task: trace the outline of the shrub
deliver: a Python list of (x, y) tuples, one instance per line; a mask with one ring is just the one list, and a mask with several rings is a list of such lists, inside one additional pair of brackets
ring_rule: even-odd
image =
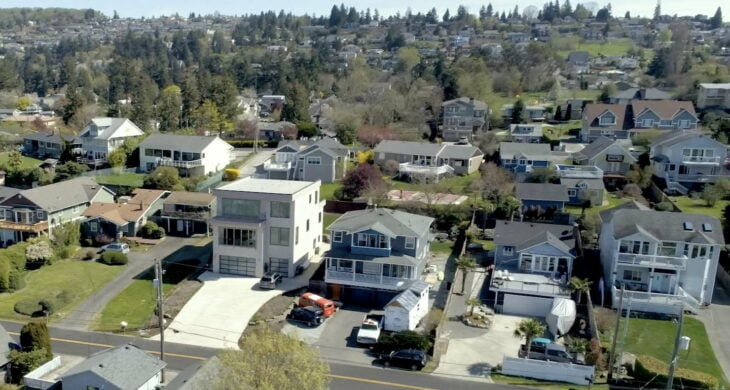
[(25, 299), (17, 302), (14, 306), (14, 311), (20, 314), (25, 315), (31, 317), (38, 316), (43, 309), (37, 300), (33, 299)]
[(56, 296), (56, 300), (62, 305), (64, 306), (72, 302), (75, 297), (76, 297), (74, 292), (70, 290), (63, 290)]
[(23, 350), (26, 351), (45, 350), (48, 359), (52, 358), (52, 351), (49, 331), (46, 323), (42, 322), (31, 321), (23, 326), (20, 332), (20, 343)]
[(386, 335), (382, 335), (379, 339), (374, 349), (375, 353), (387, 353), (391, 351), (402, 349), (417, 349), (428, 350), (431, 344), (430, 340), (425, 336), (419, 333), (412, 331), (401, 331)]
[(11, 291), (17, 291), (22, 289), (26, 286), (25, 275), (25, 271), (21, 269), (11, 269), (9, 275), (9, 286)]
[(224, 174), (223, 179), (226, 181), (232, 181), (237, 179), (240, 175), (240, 170), (232, 168), (228, 168), (224, 170)]
[(96, 253), (92, 250), (88, 250), (85, 255), (84, 259), (89, 260), (93, 259), (95, 257)]
[(56, 313), (62, 306), (62, 305), (57, 299), (52, 297), (48, 297), (43, 299), (38, 302), (38, 304), (41, 308), (43, 312), (47, 313), (49, 315)]
[(14, 350), (9, 353), (8, 358), (11, 364), (11, 376), (17, 384), (23, 379), (23, 377), (27, 374), (40, 366), (48, 360), (48, 353), (42, 349), (25, 352)]
[(10, 266), (9, 262), (5, 261), (0, 261), (0, 291), (4, 292), (10, 290), (10, 284), (9, 280)]
[(665, 201), (658, 203), (655, 205), (655, 209), (659, 211), (673, 211), (674, 207), (672, 203), (668, 201)]
[(598, 370), (605, 370), (607, 365), (599, 339), (595, 337), (590, 340), (588, 348), (588, 352), (585, 357), (585, 362), (591, 365), (595, 365)]
[[(251, 140), (227, 140), (228, 143), (235, 148), (253, 148), (255, 141)], [(270, 148), (274, 148), (278, 146), (278, 141), (258, 141), (259, 146)]]
[[(634, 379), (644, 382), (651, 380), (653, 387), (665, 387), (667, 380), (668, 368), (667, 364), (653, 357), (644, 355), (638, 355), (636, 361), (635, 368), (633, 373)], [(718, 388), (719, 384), (718, 379), (708, 374), (696, 371), (678, 367), (675, 373), (675, 384), (681, 381), (684, 388), (701, 388), (705, 389)]]
[(51, 259), (53, 255), (53, 251), (48, 241), (44, 240), (38, 240), (28, 245), (26, 249), (25, 254), (27, 261), (38, 264), (43, 265), (48, 263)]
[(154, 239), (158, 239), (163, 238), (165, 234), (164, 230), (155, 223), (149, 220), (142, 228), (140, 232), (141, 236), (145, 238)]
[(126, 255), (120, 252), (105, 252), (101, 255), (100, 260), (101, 262), (108, 265), (124, 265), (128, 263), (128, 259)]

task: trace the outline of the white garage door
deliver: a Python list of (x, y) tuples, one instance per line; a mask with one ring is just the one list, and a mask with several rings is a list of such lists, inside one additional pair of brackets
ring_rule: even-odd
[(256, 258), (229, 256), (222, 255), (219, 257), (220, 265), (219, 269), (220, 273), (229, 274), (234, 274), (248, 276), (256, 276)]
[(289, 277), (289, 260), (284, 258), (277, 258), (271, 257), (269, 265), (270, 265), (270, 272), (276, 272), (280, 273), (284, 277)]
[(507, 294), (505, 294), (503, 304), (503, 314), (519, 315), (537, 317), (545, 317), (548, 313), (552, 306), (553, 298), (546, 298), (530, 296)]

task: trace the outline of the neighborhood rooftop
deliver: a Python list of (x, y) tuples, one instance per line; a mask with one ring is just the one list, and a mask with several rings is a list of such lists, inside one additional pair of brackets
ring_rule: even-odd
[(258, 193), (281, 194), (294, 194), (314, 184), (313, 182), (286, 180), (262, 179), (247, 177), (216, 188), (217, 191), (234, 191)]
[(615, 238), (625, 237), (638, 232), (642, 230), (658, 240), (724, 245), (723, 229), (719, 221), (714, 217), (696, 214), (655, 211), (651, 210), (631, 210), (623, 209), (615, 212), (610, 219), (613, 223)]
[(165, 367), (166, 363), (131, 344), (124, 344), (110, 349), (95, 353), (65, 373), (64, 378), (86, 373), (92, 373), (115, 385), (120, 389), (138, 389), (152, 377)]
[(415, 214), (408, 213), (396, 210), (381, 208), (372, 208), (364, 210), (351, 211), (342, 215), (329, 226), (329, 230), (334, 231), (346, 231), (350, 233), (354, 233), (366, 230), (373, 227), (380, 231), (390, 232), (393, 236), (405, 236), (422, 235), (425, 231), (429, 229), (434, 220), (433, 218)]
[(161, 134), (157, 133), (149, 136), (143, 141), (139, 145), (145, 148), (158, 149), (171, 149), (182, 150), (188, 152), (201, 152), (212, 143), (219, 139), (217, 136), (198, 136), (188, 135), (166, 134)]

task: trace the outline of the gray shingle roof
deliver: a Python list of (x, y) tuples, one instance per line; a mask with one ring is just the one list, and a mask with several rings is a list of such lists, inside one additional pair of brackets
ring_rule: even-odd
[(22, 195), (43, 209), (47, 212), (53, 212), (59, 210), (90, 202), (99, 192), (107, 190), (105, 187), (97, 183), (93, 178), (87, 177), (79, 177), (73, 179), (25, 190), (21, 192)]
[[(631, 210), (623, 209), (615, 212), (610, 220), (613, 221), (614, 237), (618, 239), (635, 233), (642, 230), (659, 240), (716, 244), (725, 245), (721, 223), (716, 218), (704, 215), (672, 212), (662, 212), (650, 210)], [(685, 230), (684, 222), (691, 222), (693, 230)], [(711, 231), (704, 231), (705, 224), (710, 227)]]
[(462, 145), (446, 144), (443, 149), (439, 155), (439, 157), (445, 158), (458, 159), (468, 159), (472, 157), (480, 156), (484, 155), (483, 154), (480, 149), (474, 146), (470, 145)]
[(575, 238), (573, 232), (573, 227), (569, 225), (564, 225), (511, 221), (506, 221), (502, 220), (496, 222), (494, 233), (494, 241), (495, 245), (508, 246), (525, 249), (543, 242), (548, 242), (557, 247), (566, 251), (572, 251), (575, 246)]
[(683, 141), (688, 140), (695, 138), (701, 138), (703, 137), (718, 143), (718, 144), (722, 144), (720, 142), (713, 139), (710, 134), (701, 132), (696, 130), (675, 130), (657, 137), (651, 144), (651, 147), (656, 147), (662, 145), (673, 145)]
[(418, 303), (421, 293), (431, 286), (427, 283), (421, 280), (417, 280), (412, 282), (410, 286), (405, 290), (400, 293), (393, 298), (386, 306), (397, 305), (402, 307), (408, 311), (412, 310)]
[(126, 344), (96, 353), (66, 372), (63, 378), (90, 373), (94, 374), (122, 389), (137, 389), (165, 367), (166, 363), (154, 357), (132, 344)]
[(540, 183), (516, 183), (516, 197), (521, 200), (534, 200), (557, 201), (568, 201), (569, 199), (566, 186), (562, 184)]
[(389, 256), (378, 256), (352, 253), (348, 248), (334, 248), (327, 251), (323, 254), (323, 257), (337, 258), (357, 260), (364, 260), (378, 264), (392, 264), (410, 266), (417, 265), (426, 259), (417, 259), (411, 256), (406, 255), (392, 254)]
[(544, 144), (540, 143), (538, 144), (526, 143), (500, 142), (500, 158), (505, 159), (512, 159), (518, 156), (523, 156), (535, 160), (549, 160), (554, 157), (549, 144)]
[(582, 178), (575, 179), (573, 178), (561, 178), (559, 182), (567, 188), (576, 188), (578, 184), (582, 182), (586, 184), (588, 189), (605, 189), (604, 183), (602, 179)]
[(29, 134), (23, 137), (23, 139), (40, 141), (45, 142), (50, 142), (60, 144), (62, 140), (71, 141), (75, 138), (73, 135), (62, 135), (56, 132), (48, 132), (40, 131), (33, 133)]
[[(172, 149), (190, 152), (201, 152), (219, 138), (216, 136), (199, 136), (168, 134), (161, 134), (157, 133), (149, 136), (139, 145), (141, 148)], [(233, 149), (232, 145), (229, 149)]]
[(614, 213), (620, 210), (650, 210), (650, 208), (634, 200), (630, 201), (615, 207), (599, 212), (599, 217), (602, 223), (606, 223), (612, 218)]
[(577, 153), (576, 157), (579, 159), (586, 159), (590, 160), (605, 150), (616, 142), (616, 141), (607, 137), (601, 136), (596, 139), (579, 152)]
[(20, 190), (16, 189), (16, 188), (4, 186), (0, 186), (0, 202), (2, 202), (20, 192)]
[[(79, 137), (86, 138), (90, 138), (103, 139), (107, 140), (114, 137), (116, 131), (123, 125), (128, 122), (136, 129), (137, 135), (142, 135), (145, 133), (132, 122), (125, 118), (98, 117), (92, 119), (90, 123), (83, 129)], [(98, 129), (98, 134), (95, 136), (91, 135), (91, 131), (92, 126), (96, 126)]]
[(472, 100), (471, 98), (467, 97), (460, 97), (458, 98), (446, 101), (443, 102), (442, 106), (447, 106), (451, 104), (459, 102), (462, 103), (471, 104), (473, 103), (475, 109), (480, 110), (486, 110), (488, 105), (484, 102), (476, 99)]
[(384, 229), (397, 236), (419, 237), (425, 235), (428, 231), (434, 219), (429, 217), (400, 211), (382, 208), (368, 209), (348, 212), (342, 215), (329, 226), (329, 230), (355, 232), (373, 228), (380, 231)]

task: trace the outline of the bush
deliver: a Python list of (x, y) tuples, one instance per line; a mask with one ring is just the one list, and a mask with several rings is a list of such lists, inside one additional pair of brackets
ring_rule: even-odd
[(128, 263), (128, 259), (126, 255), (120, 252), (104, 252), (100, 258), (100, 262), (109, 265), (124, 265)]
[(378, 341), (374, 349), (375, 353), (389, 353), (389, 352), (401, 349), (417, 349), (428, 350), (431, 344), (430, 340), (425, 336), (419, 333), (412, 331), (401, 331), (390, 334), (381, 336)]
[(240, 175), (240, 170), (232, 168), (228, 168), (224, 170), (224, 173), (223, 180), (228, 181), (232, 181), (237, 179)]
[(41, 239), (31, 243), (26, 248), (25, 254), (27, 261), (38, 264), (43, 265), (48, 263), (51, 259), (53, 255), (53, 251), (49, 242), (45, 240)]
[(39, 301), (38, 304), (42, 309), (43, 312), (49, 315), (56, 313), (62, 306), (58, 300), (54, 298), (50, 297), (49, 298), (45, 298)]
[[(253, 148), (255, 141), (251, 140), (227, 140), (228, 143), (235, 148)], [(278, 145), (278, 141), (258, 141), (259, 146), (263, 147), (272, 148), (276, 148)]]
[(14, 306), (14, 311), (22, 315), (25, 315), (31, 317), (39, 316), (43, 309), (37, 300), (33, 299), (25, 299), (17, 302)]
[(16, 383), (20, 383), (24, 376), (35, 369), (39, 367), (44, 363), (49, 360), (48, 355), (49, 355), (44, 349), (32, 350), (34, 351), (25, 352), (14, 350), (9, 353), (8, 358), (11, 368), (11, 376)]
[(96, 255), (95, 251), (91, 250), (88, 250), (85, 255), (84, 259), (86, 260), (90, 260), (94, 258)]
[(25, 271), (18, 269), (12, 269), (9, 274), (9, 286), (11, 291), (17, 291), (22, 289), (26, 286), (25, 275)]
[(607, 363), (604, 356), (600, 341), (595, 337), (590, 340), (588, 348), (588, 352), (585, 357), (586, 363), (596, 366), (596, 369), (601, 370), (605, 370), (607, 366)]
[(144, 225), (140, 231), (141, 236), (145, 238), (154, 239), (159, 239), (164, 237), (165, 233), (163, 228), (159, 227), (155, 222), (149, 221)]

